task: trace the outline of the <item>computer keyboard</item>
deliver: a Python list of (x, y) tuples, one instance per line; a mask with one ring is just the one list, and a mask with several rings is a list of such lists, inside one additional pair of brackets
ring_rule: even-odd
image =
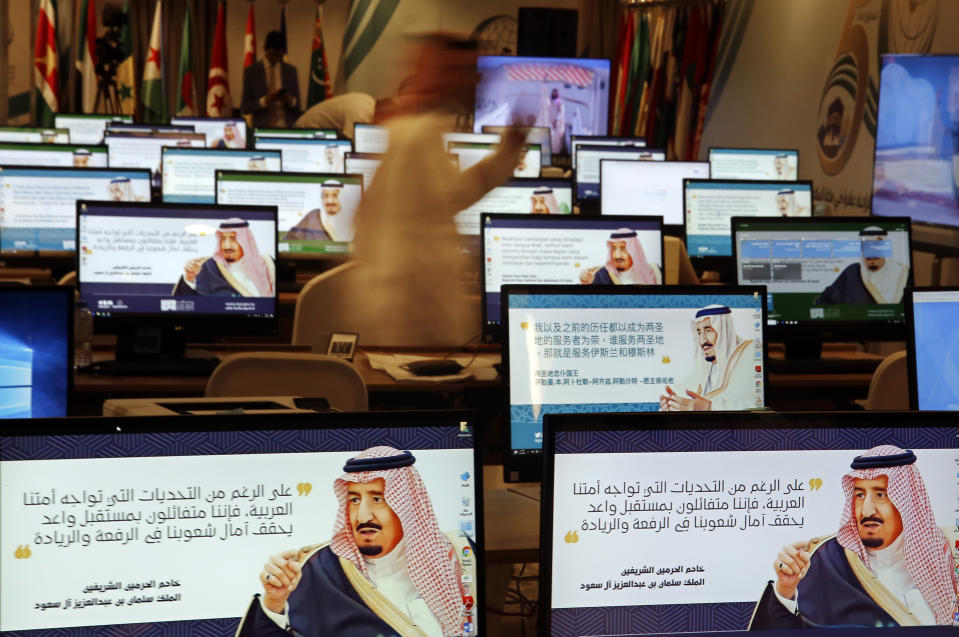
[(827, 358), (789, 359), (769, 358), (767, 368), (770, 373), (787, 374), (826, 373), (873, 373), (883, 359), (877, 358), (846, 358), (831, 357)]
[(209, 376), (220, 362), (219, 358), (183, 358), (161, 359), (133, 359), (100, 361), (86, 368), (80, 368), (78, 372), (122, 376)]

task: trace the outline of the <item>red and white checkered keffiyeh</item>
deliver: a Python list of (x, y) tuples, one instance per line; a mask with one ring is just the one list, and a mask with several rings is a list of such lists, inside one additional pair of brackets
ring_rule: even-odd
[[(915, 464), (903, 466), (853, 469), (843, 476), (842, 483), (845, 499), (837, 540), (842, 547), (856, 554), (868, 567), (872, 568), (866, 548), (861, 542), (854, 507), (854, 479), (872, 480), (884, 475), (888, 478), (887, 495), (902, 517), (904, 539), (903, 548), (907, 569), (940, 625), (952, 625), (956, 606), (957, 591), (954, 571), (955, 563), (945, 536), (936, 524), (934, 514), (920, 473)], [(882, 445), (863, 453), (861, 457), (889, 456), (904, 453), (903, 449), (890, 445)]]
[[(407, 554), (406, 562), (409, 574), (420, 596), (441, 625), (444, 635), (462, 635), (463, 596), (461, 568), (452, 544), (439, 527), (424, 483), (414, 466), (402, 468), (345, 473), (335, 480), (334, 489), (339, 505), (330, 546), (334, 554), (355, 564), (369, 578), (365, 562), (355, 543), (349, 520), (347, 504), (348, 482), (367, 483), (383, 478), (385, 483), (384, 494), (386, 502), (398, 517), (402, 525)], [(386, 446), (377, 446), (364, 451), (355, 458), (381, 458), (401, 455), (402, 451)]]

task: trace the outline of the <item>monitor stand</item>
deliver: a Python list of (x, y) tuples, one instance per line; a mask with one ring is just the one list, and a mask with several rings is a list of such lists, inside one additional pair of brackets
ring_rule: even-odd
[(219, 359), (215, 357), (186, 356), (186, 345), (187, 335), (184, 330), (171, 327), (141, 327), (121, 327), (117, 333), (116, 360), (98, 362), (93, 367), (95, 372), (124, 376), (209, 376), (219, 363)]

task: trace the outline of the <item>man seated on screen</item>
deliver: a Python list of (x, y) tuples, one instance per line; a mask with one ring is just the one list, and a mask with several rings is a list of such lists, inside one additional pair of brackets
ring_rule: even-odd
[(791, 189), (784, 189), (777, 192), (776, 199), (776, 203), (777, 209), (782, 217), (790, 217), (805, 215), (806, 208), (798, 206), (795, 191)]
[(73, 153), (73, 167), (89, 167), (92, 156), (91, 151), (81, 148), (75, 150)]
[(541, 187), (535, 189), (531, 197), (531, 214), (557, 214), (560, 212), (559, 205), (554, 192), (551, 187)]
[(341, 241), (352, 241), (355, 232), (352, 213), (343, 213), (341, 197), (344, 185), (338, 180), (331, 179), (324, 182), (321, 189), (322, 208), (312, 210), (285, 234), (284, 240)]
[(860, 262), (851, 264), (844, 269), (832, 284), (828, 286), (814, 302), (818, 304), (896, 304), (901, 302), (905, 286), (908, 280), (909, 268), (904, 263), (892, 259), (893, 253), (892, 242), (888, 240), (886, 231), (876, 226), (871, 226), (860, 231), (862, 255)]
[(774, 159), (774, 166), (776, 179), (789, 181), (794, 180), (796, 176), (794, 167), (790, 166), (788, 160), (788, 155), (784, 154), (777, 154)]
[(470, 596), (469, 585), (463, 583), (465, 569), (459, 556), (470, 554), (469, 540), (458, 533), (445, 534), (440, 530), (425, 485), (413, 465), (416, 460), (410, 452), (379, 445), (345, 462), (344, 472), (333, 484), (339, 508), (330, 542), (272, 555), (259, 575), (264, 594), (256, 595), (241, 622), (237, 637), (279, 637), (291, 634), (304, 636), (371, 637), (378, 635), (421, 635), (432, 637), (463, 634)]
[(217, 248), (213, 256), (190, 259), (184, 266), (184, 271), (173, 291), (173, 295), (201, 295), (263, 297), (274, 296), (275, 276), (275, 265), (270, 257), (261, 255), (248, 222), (238, 218), (230, 218), (221, 223), (216, 233)]
[(744, 410), (755, 406), (755, 395), (752, 368), (752, 359), (745, 355), (753, 343), (752, 339), (743, 339), (736, 334), (731, 308), (720, 305), (710, 305), (696, 312), (692, 325), (695, 348), (693, 370), (675, 389), (667, 385), (665, 394), (660, 395), (660, 411), (673, 411)]
[(626, 227), (612, 233), (606, 243), (609, 251), (606, 266), (598, 266), (586, 269), (580, 275), (580, 283), (586, 285), (652, 284), (661, 284), (661, 273), (657, 265), (648, 263), (636, 232)]
[(794, 628), (829, 626), (880, 626), (953, 625), (957, 609), (956, 564), (944, 534), (936, 525), (935, 516), (913, 453), (888, 444), (874, 448), (851, 461), (851, 470), (842, 477), (843, 499), (839, 533), (784, 546), (773, 562), (776, 579), (769, 581), (754, 613), (749, 629)]
[(210, 144), (210, 148), (225, 149), (245, 148), (245, 140), (240, 134), (236, 123), (229, 122), (224, 125), (224, 130), (223, 137), (214, 139)]
[(142, 200), (142, 198), (138, 199), (134, 194), (131, 180), (126, 177), (117, 177), (110, 180), (108, 188), (110, 201), (135, 201)]

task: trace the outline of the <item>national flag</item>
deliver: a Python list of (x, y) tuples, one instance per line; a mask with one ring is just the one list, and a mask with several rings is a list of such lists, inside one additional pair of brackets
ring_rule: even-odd
[(40, 0), (37, 21), (37, 30), (35, 48), (34, 75), (35, 88), (37, 92), (36, 107), (37, 122), (40, 126), (48, 127), (53, 125), (54, 113), (59, 112), (59, 87), (58, 56), (56, 30), (56, 7), (55, 0)]
[(181, 42), (178, 77), (176, 115), (180, 117), (198, 116), (196, 94), (194, 78), (191, 67), (192, 56), (191, 7), (189, 2), (186, 7)]
[(256, 42), (255, 27), (254, 4), (250, 3), (247, 19), (244, 41), (244, 60), (243, 67), (244, 69), (256, 62)]
[(163, 75), (161, 6), (163, 0), (158, 0), (155, 10), (149, 43), (148, 54), (144, 69), (141, 90), (141, 99), (143, 106), (143, 122), (148, 123), (165, 123), (168, 119), (168, 110)]
[(124, 0), (122, 23), (120, 30), (119, 49), (122, 57), (117, 69), (116, 77), (117, 95), (121, 114), (130, 115), (135, 114), (137, 99), (133, 51), (132, 31), (130, 17), (130, 0)]
[(316, 7), (310, 67), (310, 76), (307, 105), (309, 107), (332, 96), (330, 81), (329, 70), (324, 47), (321, 20), (320, 8)]
[(96, 14), (93, 0), (83, 0), (77, 19), (79, 26), (77, 45), (76, 69), (80, 74), (80, 110), (84, 113), (94, 113), (98, 85), (97, 76), (95, 71), (97, 62), (95, 53), (96, 33)]
[(217, 20), (215, 30), (211, 63), (208, 75), (208, 84), (206, 102), (206, 115), (210, 117), (226, 117), (232, 113), (232, 103), (228, 80), (228, 72), (227, 49), (225, 27), (225, 2), (219, 2)]

